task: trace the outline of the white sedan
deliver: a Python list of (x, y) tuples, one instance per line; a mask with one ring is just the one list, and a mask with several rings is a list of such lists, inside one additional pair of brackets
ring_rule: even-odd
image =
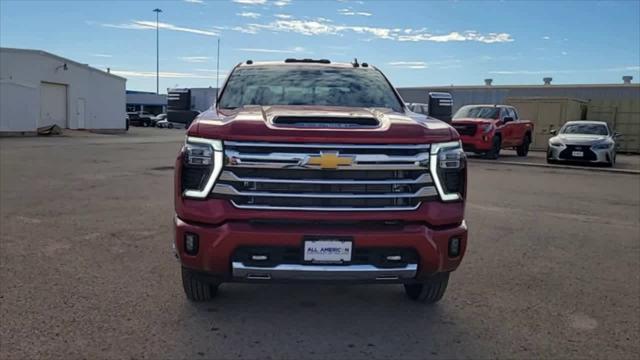
[(552, 130), (553, 137), (549, 139), (547, 154), (547, 162), (552, 163), (563, 161), (601, 163), (611, 166), (615, 165), (616, 155), (616, 140), (620, 135), (610, 129), (606, 122), (598, 121), (569, 121), (563, 125), (558, 132)]

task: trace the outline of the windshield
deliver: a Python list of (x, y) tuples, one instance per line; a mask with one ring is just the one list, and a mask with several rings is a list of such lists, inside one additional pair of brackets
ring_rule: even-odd
[(608, 135), (608, 131), (606, 126), (601, 124), (589, 124), (582, 123), (578, 124), (568, 124), (563, 127), (560, 133), (565, 134), (578, 134), (599, 135)]
[(347, 68), (308, 66), (286, 66), (256, 67), (238, 68), (231, 75), (221, 97), (219, 108), (235, 108), (247, 105), (315, 105), (357, 107), (377, 107), (388, 108), (401, 112), (402, 106), (389, 84), (380, 72), (372, 69), (360, 68)]
[(464, 118), (474, 118), (493, 119), (497, 119), (499, 116), (500, 109), (496, 107), (491, 107), (465, 106), (460, 108), (453, 117), (453, 119)]

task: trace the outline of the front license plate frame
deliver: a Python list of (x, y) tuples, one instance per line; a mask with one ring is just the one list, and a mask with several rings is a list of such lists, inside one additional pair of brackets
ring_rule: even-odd
[(584, 152), (582, 151), (572, 151), (572, 156), (575, 157), (584, 157)]
[(353, 250), (353, 241), (351, 240), (335, 238), (315, 238), (313, 239), (304, 239), (302, 246), (303, 261), (307, 263), (342, 264), (351, 262)]

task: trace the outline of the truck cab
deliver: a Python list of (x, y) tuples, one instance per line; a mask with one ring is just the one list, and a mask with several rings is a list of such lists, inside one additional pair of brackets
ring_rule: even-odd
[(174, 248), (181, 265), (183, 288), (188, 299), (196, 301), (210, 300), (223, 282), (352, 282), (404, 284), (407, 295), (412, 299), (428, 303), (440, 301), (447, 287), (450, 273), (460, 265), (466, 249), (467, 231), (464, 215), (466, 192), (466, 160), (457, 132), (444, 122), (408, 111), (398, 93), (379, 69), (364, 63), (333, 63), (327, 60), (289, 59), (282, 62), (243, 62), (233, 69), (220, 92), (215, 107), (199, 115), (188, 129), (186, 140), (176, 160), (175, 173), (175, 229)]
[(454, 115), (452, 125), (460, 135), (464, 150), (482, 154), (490, 159), (498, 159), (501, 149), (516, 149), (518, 156), (527, 156), (533, 133), (533, 125), (531, 121), (521, 119), (515, 107), (506, 105), (467, 105), (460, 108)]

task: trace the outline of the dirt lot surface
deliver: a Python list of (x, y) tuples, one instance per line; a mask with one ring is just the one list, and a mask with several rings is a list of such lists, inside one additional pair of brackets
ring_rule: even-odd
[(640, 175), (503, 165), (471, 160), (467, 217), (470, 230), (468, 251), (460, 269), (453, 274), (444, 300), (434, 307), (420, 305), (407, 300), (400, 285), (222, 285), (219, 297), (209, 304), (193, 304), (186, 300), (181, 287), (179, 265), (172, 254), (172, 165), (185, 133), (178, 130), (132, 129), (130, 134), (0, 139), (0, 359), (58, 358), (153, 359), (304, 359), (543, 358), (636, 359), (640, 351)]

